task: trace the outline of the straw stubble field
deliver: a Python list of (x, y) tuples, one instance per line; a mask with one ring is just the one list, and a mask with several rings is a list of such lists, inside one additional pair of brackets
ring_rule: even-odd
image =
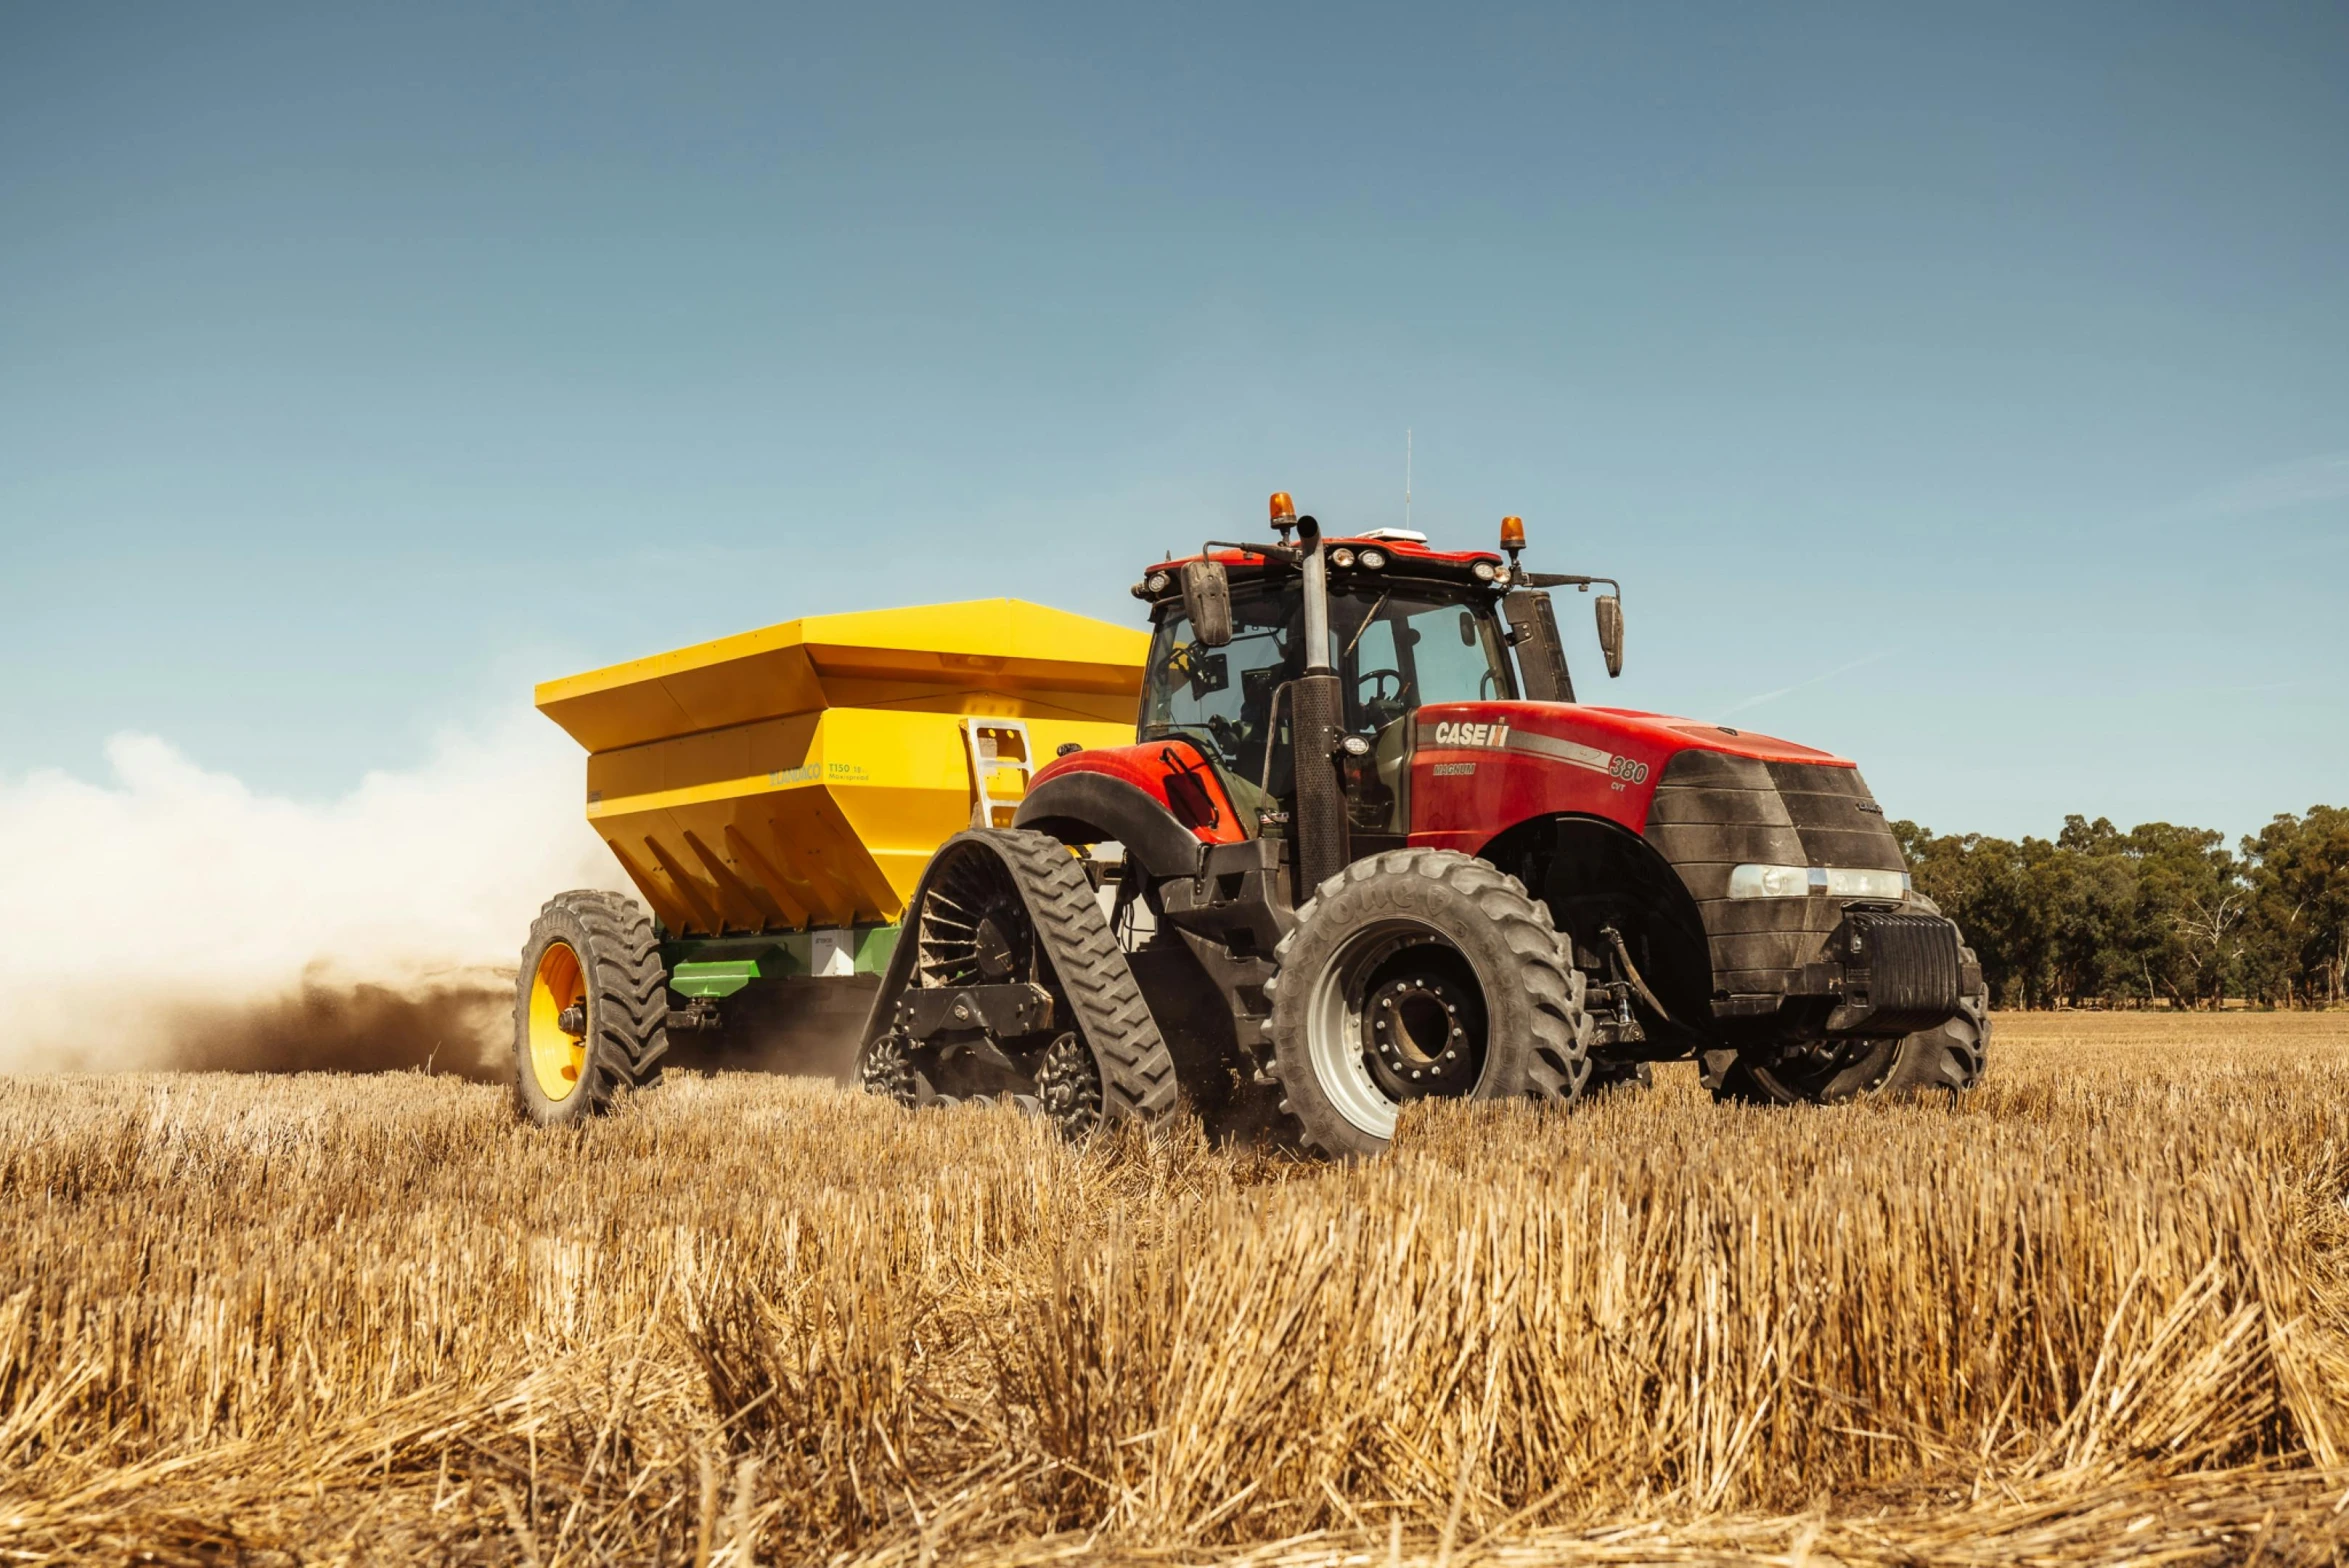
[(1566, 1116), (1492, 1107), (1419, 1117), (1386, 1160), (1346, 1170), (1208, 1150), (1182, 1126), (1080, 1152), (1006, 1110), (913, 1114), (805, 1080), (676, 1079), (580, 1135), (517, 1126), (498, 1090), (423, 1075), (0, 1080), (0, 1560), (1022, 1563), (1102, 1558), (1163, 1562), (2122, 1561), (2337, 1560), (2349, 1521), (2349, 1016), (2004, 1018), (1992, 1082), (1964, 1102), (1780, 1112), (1712, 1107), (1686, 1073)]

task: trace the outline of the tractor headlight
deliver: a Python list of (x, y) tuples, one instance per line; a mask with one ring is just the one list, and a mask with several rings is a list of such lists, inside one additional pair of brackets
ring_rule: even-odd
[(1898, 902), (1911, 884), (1906, 872), (1876, 869), (1828, 868), (1824, 871), (1826, 895), (1836, 898), (1876, 900)]
[(1494, 564), (1484, 561), (1475, 562), (1471, 569), (1474, 576), (1478, 581), (1490, 582), (1494, 580), (1496, 574)]
[(1729, 877), (1727, 896), (1733, 899), (1804, 897), (1810, 892), (1810, 868), (1799, 866), (1756, 864), (1744, 864), (1734, 868)]
[(1146, 579), (1144, 585), (1148, 592), (1153, 595), (1163, 593), (1169, 585), (1171, 578), (1164, 572), (1153, 572)]
[(1351, 568), (1355, 561), (1354, 552), (1349, 548), (1341, 546), (1330, 551), (1329, 558), (1331, 564), (1339, 568)]
[(1753, 899), (1803, 897), (1816, 893), (1836, 898), (1898, 901), (1911, 883), (1906, 872), (1870, 869), (1813, 867), (1785, 865), (1745, 864), (1732, 869), (1726, 895), (1733, 899)]
[(1369, 570), (1382, 570), (1387, 563), (1387, 558), (1383, 553), (1375, 549), (1364, 549), (1359, 556), (1360, 565)]

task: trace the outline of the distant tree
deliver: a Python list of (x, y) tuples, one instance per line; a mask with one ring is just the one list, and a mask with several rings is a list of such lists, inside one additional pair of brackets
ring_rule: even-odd
[(2024, 848), (2036, 896), (2048, 915), (2052, 997), (2077, 1005), (2093, 999), (2144, 998), (2154, 993), (2144, 962), (2146, 948), (2137, 869), (2126, 840), (2107, 818), (2090, 819), (2070, 815), (2054, 843), (2026, 838)]
[(2126, 838), (2126, 853), (2135, 861), (2138, 905), (2135, 927), (2139, 960), (2149, 991), (2165, 994), (2178, 1006), (2220, 1005), (2230, 984), (2239, 978), (2243, 922), (2253, 897), (2235, 855), (2226, 848), (2222, 833), (2153, 822), (2138, 826)]
[(2250, 917), (2253, 970), (2280, 1000), (2340, 1004), (2349, 993), (2349, 808), (2313, 805), (2305, 815), (2280, 814), (2257, 834), (2241, 841), (2252, 897)]
[(1938, 836), (1910, 821), (1892, 823), (1917, 887), (1959, 924), (1981, 963), (1993, 995), (2002, 1005), (2031, 1005), (2043, 986), (2036, 969), (2043, 946), (2039, 911), (2027, 885), (2022, 853), (2015, 843), (1981, 835)]
[(2290, 1005), (2349, 1001), (2349, 809), (2317, 806), (2303, 816), (2282, 815), (2233, 851), (2218, 832), (2155, 821), (2123, 832), (2108, 819), (2069, 816), (2055, 838), (2012, 841), (1980, 835), (1938, 835), (1911, 821), (1892, 824), (1917, 886), (1962, 926), (2000, 1006), (2163, 1002), (2181, 1008), (2217, 1006), (2230, 995)]

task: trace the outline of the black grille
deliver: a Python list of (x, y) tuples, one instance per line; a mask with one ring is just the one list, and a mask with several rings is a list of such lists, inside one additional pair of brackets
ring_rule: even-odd
[(1806, 852), (1807, 865), (1898, 870), (1904, 864), (1895, 838), (1857, 769), (1814, 764), (1770, 763), (1765, 765)]

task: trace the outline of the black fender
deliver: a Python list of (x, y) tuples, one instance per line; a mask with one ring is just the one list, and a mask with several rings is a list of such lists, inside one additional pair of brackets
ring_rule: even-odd
[(1017, 809), (1013, 826), (1046, 833), (1068, 844), (1091, 844), (1114, 839), (1154, 880), (1199, 876), (1207, 846), (1166, 807), (1137, 785), (1105, 774), (1087, 771), (1065, 773), (1046, 779), (1029, 791)]

